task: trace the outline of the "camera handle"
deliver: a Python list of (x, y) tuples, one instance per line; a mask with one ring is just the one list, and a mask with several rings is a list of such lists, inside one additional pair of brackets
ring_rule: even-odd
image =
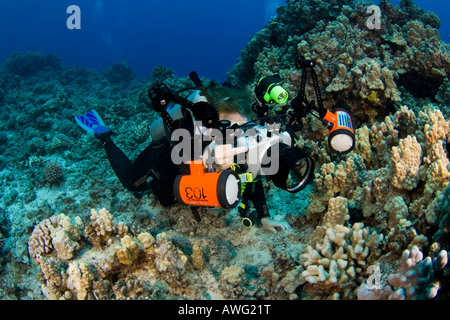
[(219, 115), (217, 109), (207, 102), (202, 102), (194, 103), (176, 94), (173, 94), (167, 86), (161, 83), (158, 83), (151, 86), (148, 91), (148, 96), (152, 103), (153, 109), (161, 114), (162, 119), (172, 133), (176, 128), (175, 123), (166, 109), (171, 101), (180, 105), (184, 108), (189, 109), (193, 112), (195, 118), (201, 120), (204, 125), (209, 128), (217, 128), (219, 125)]

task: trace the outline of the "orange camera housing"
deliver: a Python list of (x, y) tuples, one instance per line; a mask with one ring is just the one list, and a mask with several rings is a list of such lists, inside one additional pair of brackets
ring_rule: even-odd
[(174, 193), (177, 203), (195, 206), (212, 207), (232, 208), (236, 207), (240, 200), (241, 188), (239, 175), (235, 171), (229, 170), (218, 172), (206, 172), (201, 161), (192, 161), (188, 163), (190, 167), (190, 175), (178, 175), (175, 180), (174, 185)]

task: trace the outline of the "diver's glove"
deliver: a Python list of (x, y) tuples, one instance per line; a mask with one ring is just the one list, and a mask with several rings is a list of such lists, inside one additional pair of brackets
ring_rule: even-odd
[(248, 152), (248, 147), (244, 146), (238, 147), (234, 147), (230, 144), (218, 144), (214, 141), (209, 144), (204, 153), (202, 159), (204, 166), (206, 167), (211, 164), (219, 171), (222, 171), (227, 169), (235, 162), (234, 157), (240, 154)]
[(261, 219), (262, 229), (263, 229), (267, 232), (274, 234), (276, 234), (278, 231), (289, 232), (291, 231), (291, 228), (289, 224), (285, 221), (276, 220), (269, 217), (266, 217)]

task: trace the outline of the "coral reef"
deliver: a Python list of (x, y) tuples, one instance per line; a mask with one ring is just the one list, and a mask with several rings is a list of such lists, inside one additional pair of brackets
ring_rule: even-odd
[[(150, 233), (143, 232), (133, 235), (123, 223), (115, 223), (110, 213), (105, 209), (91, 211), (90, 221), (85, 228), (79, 216), (72, 221), (62, 214), (53, 219), (44, 220), (34, 230), (29, 242), (29, 250), (35, 264), (39, 266), (43, 280), (42, 291), (48, 299), (76, 299), (80, 300), (106, 298), (121, 298), (146, 295), (151, 296), (154, 292), (148, 292), (154, 282), (174, 282), (178, 285), (188, 259), (181, 251), (174, 246), (171, 239), (164, 233), (157, 234), (156, 240)], [(83, 248), (88, 249), (78, 255), (74, 254)], [(142, 289), (147, 286), (147, 290)]]
[(72, 222), (71, 219), (63, 214), (51, 217), (50, 219), (45, 219), (36, 226), (29, 240), (28, 245), (30, 256), (35, 264), (38, 264), (38, 258), (46, 257), (54, 252), (59, 259), (65, 261), (71, 259), (74, 255), (75, 251), (79, 248), (79, 244), (76, 242), (80, 240), (80, 232), (83, 227), (83, 224), (79, 218)]
[[(294, 68), (294, 62), (298, 55), (316, 61), (320, 86), (323, 90), (327, 106), (338, 106), (345, 107), (352, 111), (356, 118), (366, 121), (384, 114), (409, 94), (419, 98), (428, 98), (434, 101), (440, 87), (450, 73), (450, 60), (449, 45), (441, 41), (439, 33), (436, 27), (440, 25), (439, 19), (432, 13), (426, 13), (413, 5), (408, 1), (403, 1), (398, 9), (385, 0), (380, 5), (382, 12), (381, 30), (369, 30), (366, 25), (368, 2), (345, 1), (317, 2), (313, 11), (309, 1), (288, 1), (288, 6), (267, 26), (261, 30), (243, 51), (240, 59), (228, 75), (232, 84), (238, 86), (255, 83), (264, 75), (279, 73), (286, 83), (285, 88), (294, 95), (297, 81), (291, 76)], [(305, 17), (300, 24), (290, 20), (299, 16)], [(277, 41), (279, 37), (283, 39), (281, 43)]]
[(151, 76), (154, 80), (156, 82), (162, 82), (167, 79), (173, 77), (173, 75), (174, 71), (172, 69), (159, 65), (160, 66), (156, 66), (151, 72)]
[[(326, 106), (341, 105), (353, 111), (355, 130), (355, 149), (347, 155), (334, 154), (328, 148), (327, 131), (319, 120), (310, 115), (305, 118), (296, 143), (315, 158), (316, 166), (312, 183), (299, 193), (293, 194), (277, 189), (268, 181), (264, 181), (268, 207), (273, 219), (284, 219), (292, 226), (292, 231), (269, 234), (256, 227), (247, 229), (242, 226), (237, 210), (209, 209), (202, 213), (202, 222), (197, 222), (188, 207), (177, 205), (164, 209), (150, 193), (138, 198), (123, 188), (109, 165), (100, 142), (77, 126), (72, 118), (94, 108), (115, 134), (114, 140), (132, 159), (149, 144), (149, 125), (159, 115), (151, 110), (146, 91), (154, 81), (162, 81), (174, 91), (193, 86), (189, 78), (176, 78), (171, 69), (159, 66), (153, 70), (149, 79), (136, 78), (130, 67), (123, 63), (114, 64), (101, 73), (82, 68), (64, 66), (56, 56), (33, 53), (11, 55), (0, 69), (0, 188), (2, 195), (0, 203), (0, 299), (372, 299), (449, 299), (449, 270), (448, 264), (450, 188), (448, 78), (450, 71), (449, 46), (442, 42), (436, 29), (440, 23), (437, 17), (404, 0), (399, 7), (381, 0), (382, 20), (380, 31), (366, 28), (368, 1), (336, 0), (326, 2), (315, 0), (289, 1), (277, 10), (278, 16), (252, 38), (228, 76), (234, 86), (254, 86), (261, 76), (278, 73), (285, 79), (283, 85), (293, 97), (298, 89), (301, 72), (292, 67), (295, 57), (301, 54), (316, 61), (319, 80)], [(285, 112), (285, 106), (270, 111)], [(308, 96), (314, 93), (308, 85)]]
[[(436, 99), (441, 105), (446, 106), (450, 105), (450, 81), (447, 77), (442, 85), (439, 90), (438, 94), (436, 95)], [(447, 118), (448, 116), (448, 112), (447, 108), (444, 108), (444, 112), (446, 116)]]
[(405, 250), (402, 255), (397, 273), (390, 274), (387, 278), (387, 284), (381, 282), (381, 278), (376, 284), (370, 284), (364, 283), (359, 287), (357, 292), (359, 300), (418, 300), (433, 299), (437, 295), (440, 285), (434, 274), (444, 269), (448, 262), (448, 254), (445, 250), (441, 251), (435, 259), (428, 257), (423, 260), (423, 254), (416, 246), (409, 250)]
[(51, 70), (57, 70), (62, 69), (62, 61), (60, 57), (54, 54), (49, 54), (43, 55), (35, 52), (31, 52), (24, 54), (16, 52), (9, 56), (7, 60), (4, 62), (3, 66), (8, 69), (12, 73), (24, 77), (28, 77), (34, 75), (40, 71)]
[(449, 212), (450, 204), (450, 186), (445, 189), (444, 194), (441, 194), (439, 203), (436, 208), (435, 213), (436, 218), (435, 223), (438, 224), (439, 229), (433, 236), (432, 240), (436, 243), (437, 248), (441, 248), (448, 251), (450, 250), (450, 210)]
[(354, 298), (354, 285), (369, 266), (375, 263), (380, 255), (381, 251), (380, 247), (384, 246), (384, 236), (369, 228), (365, 228), (363, 223), (356, 223), (348, 227), (344, 226), (350, 217), (348, 214), (348, 201), (346, 198), (339, 197), (330, 199), (327, 212), (323, 218), (322, 224), (318, 226), (312, 235), (306, 252), (302, 257), (307, 260), (302, 264), (307, 269), (301, 273), (308, 283), (312, 284), (311, 288), (306, 287), (305, 292), (323, 292), (325, 288), (334, 292), (334, 298), (338, 298), (338, 293), (341, 292), (345, 298)]
[(119, 62), (115, 63), (111, 66), (107, 67), (103, 72), (103, 74), (110, 82), (115, 83), (119, 83), (128, 82), (134, 79), (135, 78), (135, 74), (133, 70), (127, 63), (123, 62)]

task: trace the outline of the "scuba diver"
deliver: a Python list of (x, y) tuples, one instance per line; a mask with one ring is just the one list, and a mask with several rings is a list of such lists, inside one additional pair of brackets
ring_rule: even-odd
[[(313, 64), (300, 58), (295, 65), (303, 70), (301, 90), (291, 104), (292, 110), (285, 131), (280, 133), (281, 124), (268, 121), (269, 105), (286, 103), (289, 95), (279, 84), (281, 77), (262, 77), (255, 89), (256, 102), (252, 105), (251, 95), (247, 91), (219, 85), (214, 81), (205, 86), (194, 71), (190, 76), (196, 87), (187, 89), (197, 89), (187, 98), (180, 97), (180, 92), (174, 93), (161, 82), (153, 85), (147, 90), (153, 109), (162, 115), (150, 127), (152, 142), (132, 162), (112, 139), (112, 133), (94, 109), (84, 115), (75, 117), (76, 122), (84, 129), (102, 142), (112, 169), (124, 187), (140, 198), (147, 192), (153, 193), (163, 207), (167, 207), (178, 203), (190, 206), (196, 220), (201, 221), (197, 207), (220, 207), (228, 209), (237, 207), (245, 227), (257, 226), (270, 233), (291, 230), (288, 222), (272, 219), (267, 206), (263, 184), (263, 178), (270, 180), (278, 187), (293, 193), (299, 192), (311, 181), (314, 171), (314, 160), (303, 150), (294, 146), (295, 132), (301, 130), (301, 118), (316, 110), (329, 130), (329, 145), (335, 152), (346, 153), (353, 149), (353, 130), (349, 113), (341, 108), (334, 113), (324, 109), (321, 100)], [(318, 102), (306, 100), (306, 72), (311, 69)], [(190, 134), (182, 137), (178, 146), (173, 138), (179, 130)], [(187, 161), (175, 164), (174, 155), (183, 155)], [(199, 143), (202, 151), (201, 155), (192, 157), (190, 151), (199, 149)], [(182, 143), (190, 145), (189, 152), (178, 148)], [(273, 159), (277, 159), (276, 170), (272, 170)], [(252, 120), (252, 112), (256, 113), (258, 119)]]

